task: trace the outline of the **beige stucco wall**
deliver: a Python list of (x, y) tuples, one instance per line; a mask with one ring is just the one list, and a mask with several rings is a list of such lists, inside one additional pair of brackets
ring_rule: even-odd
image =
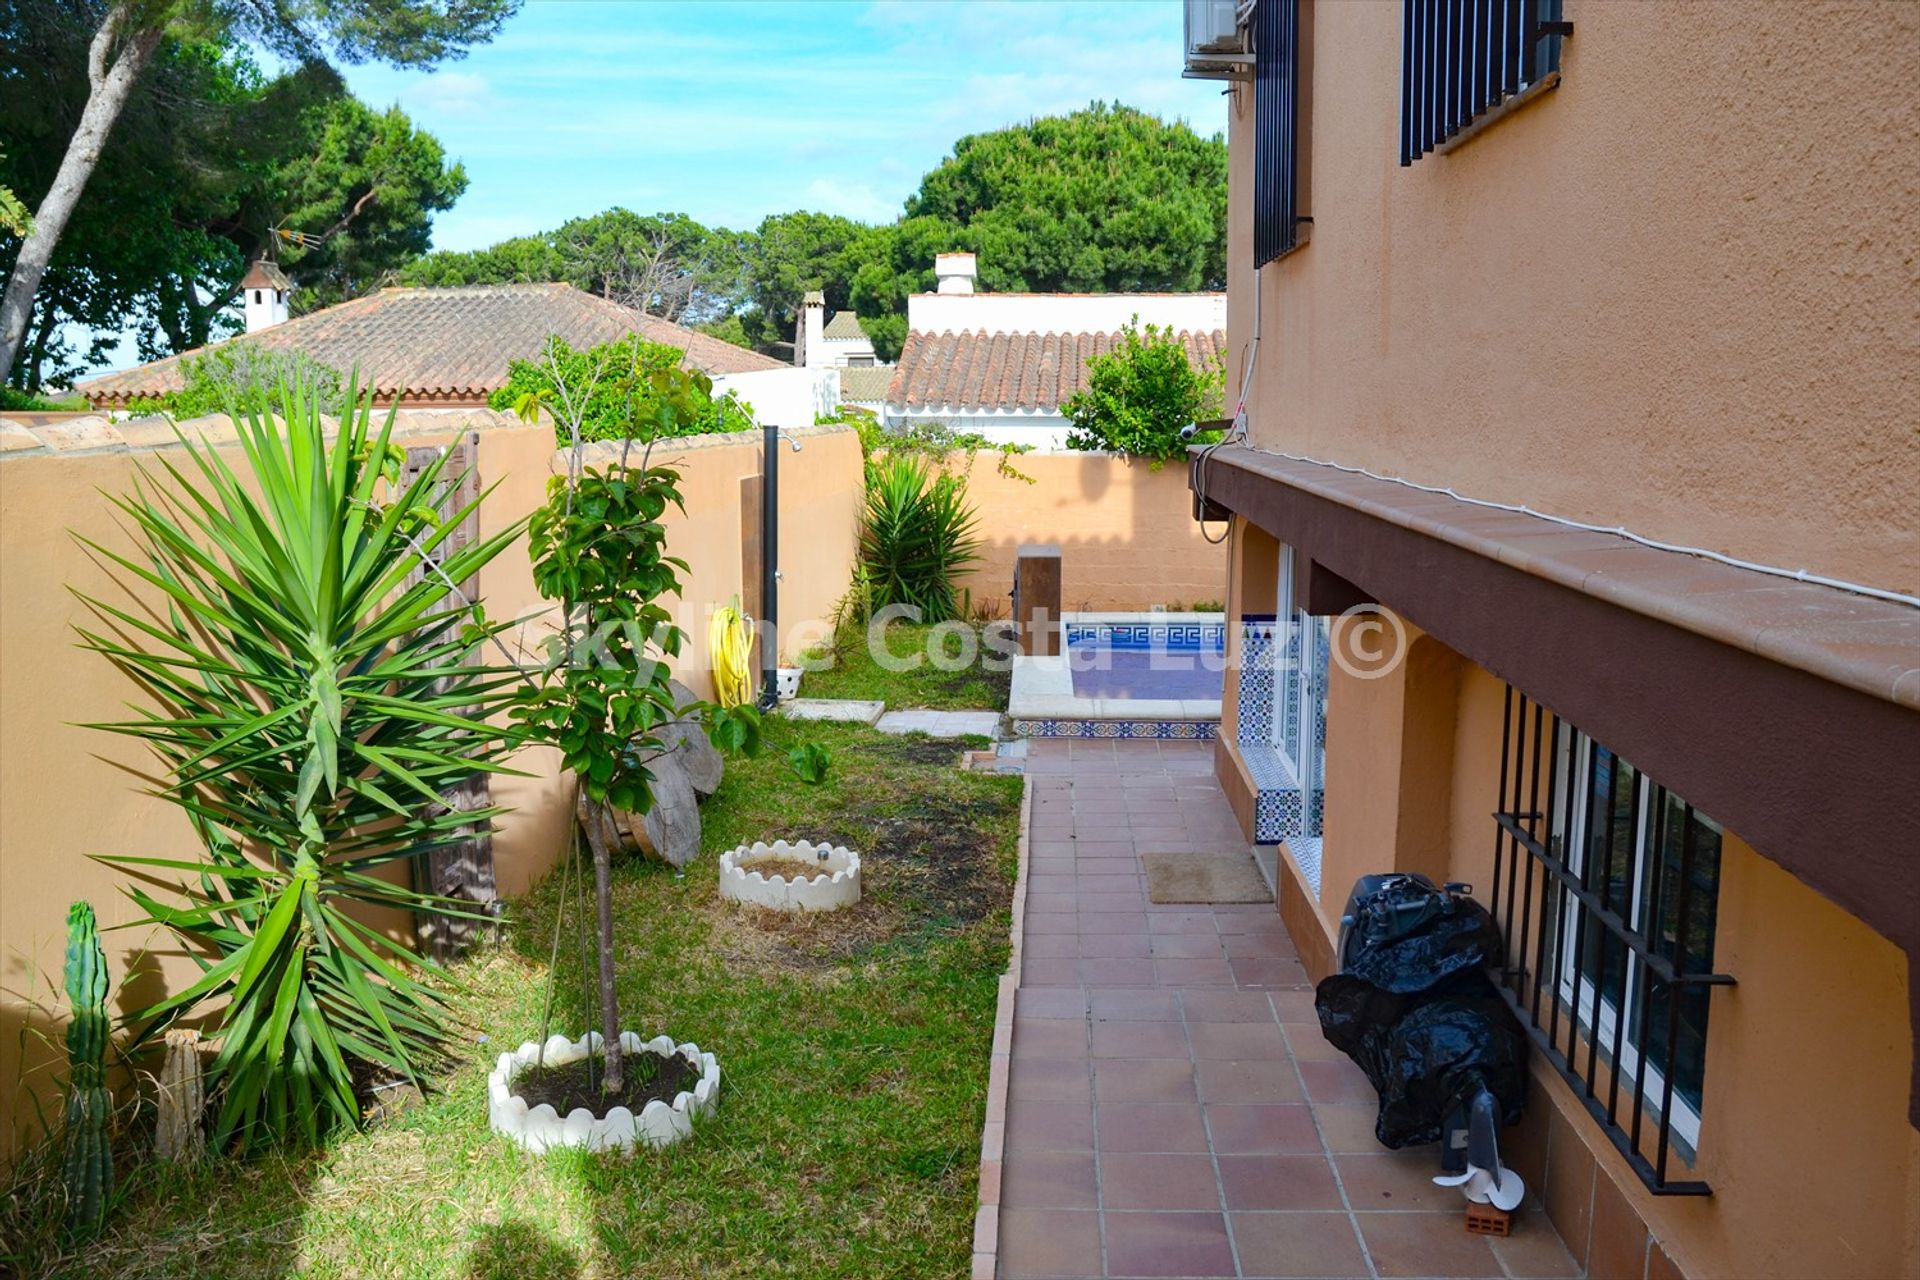
[[(71, 528), (116, 549), (128, 549), (104, 495), (129, 490), (138, 460), (154, 460), (164, 428), (107, 426), (89, 420), (61, 425), (62, 434), (30, 439), (11, 429), (0, 457), (0, 1154), (8, 1149), (23, 1078), (57, 1055), (23, 1027), (46, 1029), (41, 1010), (63, 1007), (42, 975), (57, 981), (67, 905), (77, 897), (90, 900), (109, 927), (139, 918), (121, 891), (126, 877), (89, 859), (95, 852), (189, 857), (195, 850), (190, 830), (171, 806), (141, 795), (132, 772), (147, 763), (134, 743), (78, 727), (81, 722), (120, 718), (133, 687), (103, 659), (75, 650), (70, 628), (83, 614), (69, 587), (111, 600), (116, 589), (67, 532)], [(655, 455), (681, 469), (688, 514), (669, 516), (669, 547), (690, 563), (678, 616), (690, 639), (677, 671), (707, 695), (706, 610), (741, 591), (743, 525), (739, 481), (760, 469), (760, 438), (744, 435), (683, 440)], [(796, 432), (804, 447), (782, 457), (782, 614), (789, 619), (824, 616), (847, 586), (862, 469), (857, 435), (845, 428), (806, 428)], [(484, 483), (500, 485), (480, 511), (483, 537), (542, 503), (550, 477), (565, 470), (550, 430), (482, 411), (402, 413), (403, 444), (442, 444), (463, 428), (481, 431), (478, 466)], [(572, 794), (551, 751), (532, 748), (515, 762), (533, 776), (495, 780), (495, 799), (513, 810), (499, 819), (495, 850), (500, 888), (518, 894), (553, 863), (564, 838)], [(161, 953), (146, 977), (126, 982), (143, 949), (162, 940), (127, 930), (106, 935), (118, 1012), (141, 1008), (189, 970), (183, 957)], [(481, 575), (480, 591), (493, 618), (524, 617), (540, 609), (523, 542), (505, 550)], [(536, 623), (524, 632), (529, 644), (541, 633)]]
[[(1906, 1118), (1911, 1062), (1906, 958), (1900, 950), (1728, 832), (1722, 855), (1714, 962), (1738, 982), (1712, 996), (1697, 1176), (1714, 1186), (1711, 1198), (1659, 1198), (1649, 1194), (1562, 1084), (1543, 1069), (1532, 1105), (1560, 1113), (1554, 1141), (1579, 1141), (1668, 1255), (1690, 1276), (1913, 1276), (1920, 1244), (1911, 1207), (1920, 1196), (1920, 1142)], [(1317, 916), (1329, 942), (1355, 876), (1397, 868), (1471, 882), (1485, 901), (1492, 887), (1493, 810), (1498, 800), (1503, 682), (1415, 630), (1408, 661), (1386, 678), (1362, 681), (1335, 668), (1330, 678), (1323, 877)]]
[[(1561, 85), (1452, 152), (1398, 166), (1401, 5), (1390, 0), (1317, 0), (1312, 20), (1311, 243), (1262, 270), (1264, 329), (1252, 402), (1255, 443), (1722, 552), (1894, 588), (1920, 589), (1920, 319), (1916, 318), (1920, 231), (1920, 7), (1908, 3), (1658, 4), (1565, 0), (1576, 34), (1565, 43)], [(1251, 93), (1231, 97), (1230, 367), (1237, 367), (1251, 336)]]
[[(972, 458), (968, 493), (978, 512), (981, 561), (964, 581), (977, 601), (994, 600), (1005, 617), (1017, 547), (1027, 543), (1056, 543), (1063, 552), (1063, 605), (1067, 610), (1137, 610), (1225, 600), (1227, 548), (1207, 543), (1192, 516), (1185, 467), (1176, 462), (1156, 468), (1144, 461), (1104, 453), (1051, 452), (1019, 455), (1011, 459), (1012, 468), (1031, 482), (1001, 473), (998, 454), (981, 453)], [(1214, 525), (1207, 532), (1220, 538), (1223, 526)]]

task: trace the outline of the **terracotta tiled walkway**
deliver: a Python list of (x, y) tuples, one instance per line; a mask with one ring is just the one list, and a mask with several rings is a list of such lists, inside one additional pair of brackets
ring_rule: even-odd
[(1147, 904), (1141, 852), (1218, 852), (1245, 847), (1212, 774), (1210, 744), (1035, 741), (1028, 766), (1034, 787), (1023, 963), (1014, 1030), (999, 1223), (1002, 1277), (1170, 1277), (1573, 1276), (1572, 1261), (1540, 1213), (1522, 1214), (1514, 1238), (1493, 1242), (1464, 1232), (1460, 1194), (1430, 1185), (1433, 1153), (1386, 1153), (1372, 1137), (1372, 1091), (1361, 1073), (1324, 1043), (1304, 974), (1273, 906), (1163, 907)]

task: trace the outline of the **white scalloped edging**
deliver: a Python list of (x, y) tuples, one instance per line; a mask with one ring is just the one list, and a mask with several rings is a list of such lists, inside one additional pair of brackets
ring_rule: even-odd
[[(721, 898), (783, 911), (832, 911), (856, 904), (861, 897), (861, 863), (858, 855), (845, 847), (781, 840), (772, 843), (758, 842), (722, 854), (718, 873)], [(821, 867), (820, 875), (790, 881), (779, 875), (769, 877), (753, 869), (753, 863), (772, 858), (799, 859)]]
[[(601, 1119), (582, 1106), (562, 1118), (547, 1102), (532, 1107), (510, 1091), (515, 1075), (540, 1057), (542, 1044), (529, 1040), (513, 1051), (501, 1054), (489, 1077), (490, 1127), (535, 1153), (558, 1147), (584, 1147), (590, 1150), (631, 1149), (637, 1142), (660, 1148), (690, 1136), (695, 1118), (711, 1114), (716, 1106), (721, 1073), (713, 1053), (703, 1053), (694, 1043), (677, 1044), (664, 1034), (646, 1042), (630, 1031), (621, 1034), (621, 1047), (629, 1055), (647, 1051), (667, 1056), (679, 1054), (701, 1073), (692, 1091), (680, 1091), (670, 1104), (661, 1100), (650, 1101), (638, 1116), (625, 1106), (617, 1106)], [(604, 1038), (596, 1031), (574, 1041), (556, 1033), (544, 1043), (547, 1064), (565, 1064), (599, 1052)]]

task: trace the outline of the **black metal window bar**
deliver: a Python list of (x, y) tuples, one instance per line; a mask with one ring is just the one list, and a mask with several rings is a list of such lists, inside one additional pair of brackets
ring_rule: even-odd
[[(1675, 1143), (1697, 1139), (1709, 991), (1734, 979), (1710, 970), (1719, 868), (1719, 828), (1688, 804), (1512, 686), (1506, 689), (1491, 907), (1506, 940), (1506, 958), (1497, 979), (1503, 994), (1543, 1053), (1653, 1194), (1710, 1195), (1704, 1181), (1669, 1177)], [(1691, 1117), (1694, 1138), (1674, 1132), (1679, 1116)]]
[(1255, 266), (1262, 266), (1299, 246), (1299, 144), (1300, 0), (1258, 0), (1251, 24), (1255, 47), (1254, 104)]
[(1561, 19), (1561, 0), (1404, 0), (1402, 78), (1401, 165), (1408, 165), (1454, 136), (1503, 100), (1520, 93), (1559, 68), (1562, 41), (1571, 33), (1571, 24)]

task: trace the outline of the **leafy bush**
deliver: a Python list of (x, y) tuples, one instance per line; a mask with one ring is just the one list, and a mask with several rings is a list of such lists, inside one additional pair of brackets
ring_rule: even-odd
[(871, 609), (903, 604), (919, 610), (923, 621), (933, 622), (959, 618), (962, 608), (956, 580), (977, 560), (976, 514), (966, 500), (964, 477), (937, 470), (922, 456), (903, 452), (866, 463), (866, 501), (859, 541), (859, 556), (869, 584)]
[[(521, 412), (531, 397), (550, 410), (557, 421), (578, 422), (581, 439), (589, 442), (752, 430), (755, 426), (750, 407), (730, 398), (715, 399), (706, 374), (681, 369), (682, 351), (633, 336), (577, 351), (557, 335), (549, 338), (547, 351), (540, 359), (511, 362), (507, 383), (489, 396), (490, 408)], [(560, 446), (573, 444), (569, 432), (556, 429)]]
[(32, 412), (85, 411), (89, 406), (83, 397), (69, 396), (56, 399), (28, 393), (11, 387), (0, 385), (0, 411)]
[[(1067, 443), (1073, 449), (1114, 451), (1160, 462), (1183, 455), (1187, 444), (1179, 435), (1187, 425), (1220, 415), (1222, 373), (1218, 367), (1195, 370), (1177, 333), (1154, 325), (1138, 326), (1137, 319), (1123, 328), (1121, 345), (1088, 361), (1088, 387), (1067, 399), (1062, 407), (1071, 420)], [(1218, 439), (1218, 432), (1201, 432), (1190, 442), (1205, 443)]]
[(1033, 451), (1034, 445), (1011, 442), (996, 442), (979, 433), (959, 430), (946, 423), (937, 421), (916, 421), (890, 427), (881, 424), (871, 412), (845, 406), (837, 417), (816, 419), (817, 423), (845, 423), (854, 427), (859, 436), (864, 457), (870, 461), (883, 454), (919, 454), (942, 466), (956, 453), (963, 455), (969, 473), (974, 457), (982, 451), (997, 455), (996, 469), (1004, 476), (1032, 484), (1035, 478), (1018, 470), (1012, 462), (1015, 457)]
[(128, 410), (135, 414), (167, 414), (182, 420), (219, 413), (258, 414), (270, 412), (278, 403), (284, 385), (297, 382), (330, 415), (346, 409), (340, 372), (298, 353), (262, 349), (250, 343), (230, 343), (182, 360), (183, 388), (157, 397), (138, 397), (128, 403)]
[[(238, 476), (219, 453), (183, 437), (184, 459), (117, 500), (140, 549), (128, 556), (88, 542), (97, 556), (166, 597), (166, 609), (123, 608), (89, 599), (104, 628), (81, 631), (83, 646), (112, 660), (152, 699), (131, 721), (94, 726), (145, 741), (162, 764), (158, 793), (183, 809), (206, 849), (202, 858), (107, 857), (144, 878), (184, 875), (171, 903), (133, 886), (129, 895), (204, 966), (199, 980), (143, 1012), (143, 1037), (212, 1002), (219, 1050), (207, 1074), (213, 1143), (241, 1148), (279, 1141), (316, 1142), (335, 1126), (359, 1122), (356, 1079), (370, 1068), (418, 1082), (445, 1059), (438, 969), (366, 920), (381, 910), (459, 915), (450, 902), (392, 883), (382, 871), (451, 842), (499, 810), (449, 810), (441, 796), (482, 771), (499, 771), (513, 735), (488, 722), (513, 697), (518, 672), (469, 664), (475, 648), (507, 625), (491, 623), (455, 589), (519, 536), (522, 521), (458, 549), (442, 544), (474, 507), (437, 522), (445, 453), (402, 486), (390, 412), (376, 431), (369, 398), (345, 393), (353, 408), (329, 441), (318, 388), (304, 381), (282, 387), (277, 420), (258, 411), (235, 420), (251, 474)], [(424, 557), (444, 550), (438, 571), (415, 575)]]

